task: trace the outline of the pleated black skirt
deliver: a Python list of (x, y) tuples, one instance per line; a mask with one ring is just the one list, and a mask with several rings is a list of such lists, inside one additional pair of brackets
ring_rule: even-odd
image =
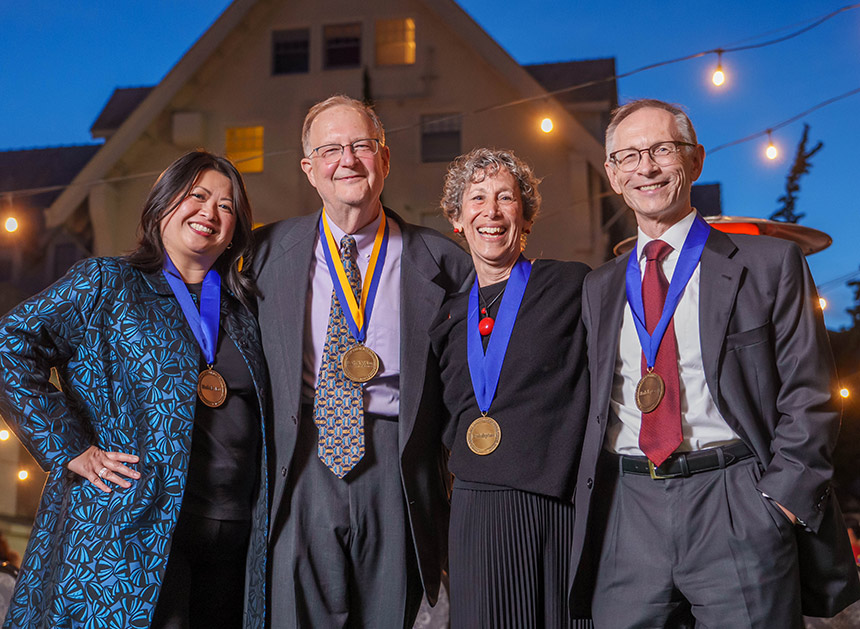
[(591, 620), (570, 620), (567, 603), (570, 556), (574, 518), (574, 505), (552, 498), (511, 489), (457, 481), (454, 486), (452, 498), (449, 545), (450, 611), (452, 629), (498, 628), (525, 629), (592, 629)]

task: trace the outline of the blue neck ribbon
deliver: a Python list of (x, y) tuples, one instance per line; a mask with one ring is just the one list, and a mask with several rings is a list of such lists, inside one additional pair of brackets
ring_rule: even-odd
[(220, 314), (220, 294), (221, 278), (218, 272), (214, 267), (209, 270), (204, 278), (201, 291), (199, 312), (187, 287), (174, 263), (165, 252), (165, 261), (163, 273), (177, 299), (190, 328), (202, 351), (207, 364), (211, 367), (214, 363), (217, 346)]
[(700, 259), (711, 228), (703, 218), (697, 214), (685, 240), (669, 286), (661, 317), (652, 334), (648, 334), (646, 326), (642, 293), (642, 276), (635, 248), (631, 251), (626, 270), (626, 289), (627, 299), (630, 306), (641, 347), (649, 370), (654, 367), (660, 344), (672, 318), (682, 295)]
[(336, 245), (326, 222), (325, 212), (320, 216), (319, 231), (328, 268), (337, 297), (352, 335), (361, 344), (365, 340), (386, 256), (389, 237), (389, 227), (383, 210), (380, 226), (376, 235), (370, 262), (367, 269), (370, 274), (370, 283), (363, 283), (360, 303), (356, 303), (355, 297), (347, 279), (339, 253), (339, 249)]
[(485, 354), (479, 329), (479, 288), (477, 279), (473, 284), (469, 298), (467, 322), (467, 355), (474, 393), (481, 413), (486, 415), (495, 396), (502, 366), (517, 316), (530, 275), (532, 265), (522, 254), (511, 271), (505, 291), (501, 301)]

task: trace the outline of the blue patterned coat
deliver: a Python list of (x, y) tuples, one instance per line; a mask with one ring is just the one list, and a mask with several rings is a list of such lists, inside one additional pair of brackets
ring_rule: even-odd
[[(33, 456), (49, 474), (4, 628), (148, 628), (159, 592), (186, 483), (196, 402), (196, 383), (200, 350), (162, 273), (144, 275), (121, 259), (103, 258), (78, 262), (63, 279), (14, 309), (0, 321), (0, 412)], [(245, 627), (264, 626), (267, 489), (265, 433), (261, 425), (264, 446), (247, 564)], [(142, 476), (128, 488), (105, 493), (66, 468), (67, 463), (93, 444), (105, 450), (137, 454), (141, 459), (135, 466)], [(246, 361), (255, 382), (262, 417), (267, 380), (255, 317), (226, 292), (222, 293), (221, 324)], [(49, 383), (50, 367), (56, 366), (65, 393), (59, 392)]]

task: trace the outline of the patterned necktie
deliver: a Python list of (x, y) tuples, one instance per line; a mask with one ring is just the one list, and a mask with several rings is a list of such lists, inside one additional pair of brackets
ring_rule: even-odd
[[(314, 420), (319, 430), (318, 455), (322, 462), (341, 479), (360, 461), (364, 454), (363, 388), (361, 383), (354, 382), (345, 376), (341, 367), (341, 356), (356, 343), (350, 331), (335, 291), (333, 289), (330, 313), (322, 359), (314, 400)], [(360, 273), (353, 254), (356, 246), (355, 239), (350, 235), (344, 235), (340, 242), (340, 254), (346, 275), (356, 298), (360, 304), (361, 284)]]
[[(640, 448), (651, 461), (657, 466), (663, 463), (682, 441), (679, 373), (678, 368), (678, 357), (674, 325), (674, 320), (671, 320), (660, 345), (653, 371), (661, 376), (665, 385), (665, 394), (658, 406), (649, 413), (642, 413), (639, 441)], [(647, 330), (650, 335), (661, 317), (668, 289), (668, 282), (662, 268), (661, 262), (674, 249), (667, 243), (660, 240), (654, 240), (645, 245), (644, 252), (647, 260), (642, 284), (642, 293)], [(647, 364), (643, 353), (641, 372), (643, 376), (647, 373)]]

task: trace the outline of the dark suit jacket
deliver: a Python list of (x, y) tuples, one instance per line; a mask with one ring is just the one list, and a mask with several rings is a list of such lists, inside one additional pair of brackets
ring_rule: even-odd
[[(441, 434), (443, 410), (437, 367), (430, 360), (428, 329), (446, 294), (462, 290), (472, 268), (471, 260), (459, 246), (438, 232), (406, 223), (395, 213), (386, 208), (386, 216), (396, 221), (402, 231), (401, 285), (400, 394), (399, 441), (402, 478), (421, 577), (428, 599), (435, 604), (439, 587), (441, 568), (447, 555), (448, 512), (447, 473), (443, 457)], [(270, 462), (273, 489), (271, 509), (273, 523), (282, 504), (289, 505), (286, 483), (297, 435), (301, 403), (302, 357), (309, 273), (320, 211), (313, 214), (276, 223), (255, 231), (257, 246), (252, 273), (262, 294), (259, 300), (259, 321), (272, 384), (272, 454)]]
[[(830, 488), (831, 456), (839, 430), (841, 403), (835, 392), (836, 374), (814, 284), (800, 249), (792, 243), (762, 236), (728, 235), (712, 229), (701, 258), (699, 320), (702, 354), (707, 385), (724, 419), (753, 451), (764, 472), (757, 488), (790, 510), (809, 527), (797, 529), (804, 612), (808, 615), (831, 615), (860, 596), (860, 589), (840, 511)], [(625, 273), (628, 257), (622, 256), (603, 265), (585, 279), (582, 315), (589, 333), (589, 363), (591, 371), (591, 406), (575, 494), (576, 512), (572, 569), (579, 569), (571, 595), (571, 606), (577, 613), (587, 613), (595, 553), (599, 553), (602, 523), (589, 518), (589, 512), (601, 499), (601, 482), (595, 475), (610, 411), (610, 397), (625, 302)]]

